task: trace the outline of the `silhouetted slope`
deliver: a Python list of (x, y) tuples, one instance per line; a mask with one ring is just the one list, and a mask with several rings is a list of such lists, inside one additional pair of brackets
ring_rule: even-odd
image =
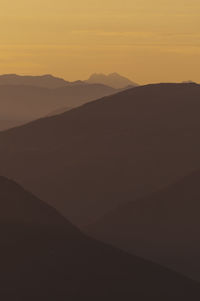
[(49, 112), (46, 116), (47, 117), (49, 117), (62, 114), (72, 109), (74, 107), (63, 107), (65, 108), (60, 108), (60, 109)]
[(1, 251), (0, 262), (1, 266), (0, 273), (0, 295), (2, 300), (97, 300), (136, 300), (165, 300), (169, 301), (184, 300), (199, 300), (200, 294), (200, 287), (194, 282), (168, 270), (138, 258), (134, 257), (86, 237), (69, 223), (53, 209), (11, 181), (1, 177), (0, 182), (0, 220), (1, 226), (0, 231), (1, 235), (0, 244)]
[[(93, 85), (78, 83), (73, 85), (68, 85), (68, 86), (55, 89), (49, 89), (41, 87), (25, 86), (27, 85), (19, 86), (20, 85), (9, 86), (11, 85), (3, 86), (0, 85), (0, 118), (5, 120), (9, 120), (13, 121), (18, 120), (23, 122), (25, 120), (29, 121), (45, 116), (51, 112), (62, 109), (64, 107), (68, 107), (73, 108), (85, 103), (107, 95), (114, 94), (116, 90), (106, 86), (97, 84)], [(0, 123), (0, 130), (2, 130), (1, 126)]]
[[(15, 231), (19, 225), (21, 231), (21, 227), (32, 227), (41, 230), (42, 228), (50, 231), (55, 230), (61, 231), (66, 230), (68, 231), (64, 234), (76, 235), (80, 235), (80, 233), (76, 228), (66, 221), (66, 219), (59, 214), (53, 208), (41, 201), (33, 195), (25, 190), (13, 181), (0, 176), (0, 221), (1, 225), (5, 225), (5, 228), (1, 230), (3, 232), (10, 227), (14, 229), (12, 230)], [(15, 227), (12, 226), (15, 225)]]
[(0, 131), (6, 130), (12, 128), (26, 123), (26, 120), (22, 121), (24, 120), (18, 121), (20, 120), (10, 120), (0, 119)]
[(200, 107), (200, 86), (193, 84), (161, 84), (134, 88), (96, 101), (54, 117), (42, 119), (19, 128), (0, 133), (0, 162), (3, 175), (16, 179), (26, 187), (57, 208), (71, 220), (78, 225), (90, 223), (121, 203), (135, 200), (173, 182), (180, 177), (189, 173), (200, 166), (200, 145), (199, 141), (200, 123), (199, 113)]
[(107, 75), (103, 74), (92, 74), (90, 77), (86, 82), (91, 84), (92, 83), (98, 83), (110, 86), (114, 88), (119, 89), (125, 88), (131, 86), (138, 86), (138, 85), (127, 78), (117, 73), (112, 73)]
[(199, 237), (200, 221), (199, 217), (200, 205), (200, 172), (198, 171), (174, 184), (143, 199), (123, 205), (108, 214), (103, 218), (94, 224), (88, 227), (87, 231), (94, 236), (130, 252), (158, 262), (184, 273), (189, 276), (196, 278), (200, 281), (200, 260), (199, 256), (200, 250), (200, 242)]

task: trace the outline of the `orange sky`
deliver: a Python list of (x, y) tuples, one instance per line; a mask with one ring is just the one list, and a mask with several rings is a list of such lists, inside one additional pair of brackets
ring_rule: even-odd
[(92, 72), (102, 72), (107, 73), (116, 71), (140, 83), (167, 81), (173, 81), (192, 80), (200, 82), (200, 0), (194, 0), (100, 0), (74, 0), (70, 3), (66, 0), (1, 0), (0, 15), (0, 73), (38, 74), (49, 73), (66, 78), (67, 80), (86, 79)]

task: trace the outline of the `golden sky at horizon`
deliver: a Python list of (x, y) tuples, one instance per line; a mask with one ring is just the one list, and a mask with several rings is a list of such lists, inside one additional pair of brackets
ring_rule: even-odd
[(61, 76), (68, 80), (85, 79), (92, 73), (97, 72), (109, 73), (118, 72), (140, 83), (192, 80), (200, 82), (200, 0), (126, 0), (122, 1), (112, 0), (75, 0), (71, 2), (64, 0), (1, 0), (0, 11), (0, 73), (39, 74), (51, 73), (57, 76)]

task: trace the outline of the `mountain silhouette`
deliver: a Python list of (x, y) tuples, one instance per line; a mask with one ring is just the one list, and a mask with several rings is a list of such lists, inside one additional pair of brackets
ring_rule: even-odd
[(106, 215), (97, 222), (87, 227), (87, 232), (91, 235), (110, 243), (125, 250), (167, 266), (196, 279), (200, 280), (200, 261), (199, 257), (200, 249), (199, 233), (200, 225), (199, 213), (200, 207), (200, 170), (180, 180), (174, 184), (149, 196), (134, 202), (130, 202), (120, 206)]
[(49, 74), (38, 76), (25, 75), (25, 76), (14, 74), (6, 74), (4, 75), (0, 75), (0, 85), (17, 85), (21, 86), (22, 85), (31, 86), (35, 86), (47, 88), (59, 88), (68, 85), (73, 84), (73, 83), (63, 80), (65, 79), (55, 77)]
[[(9, 123), (7, 124), (7, 128), (31, 121), (42, 117), (48, 115), (52, 112), (66, 108), (64, 107), (72, 108), (95, 99), (101, 97), (112, 94), (118, 92), (114, 89), (103, 85), (97, 84), (91, 84), (91, 85), (80, 83), (70, 85), (63, 87), (54, 89), (50, 89), (41, 87), (15, 85), (13, 86), (8, 85), (0, 86), (0, 120), (9, 120)], [(0, 130), (6, 129), (6, 123), (0, 122)]]
[(81, 227), (92, 223), (120, 204), (136, 200), (164, 187), (200, 167), (200, 146), (199, 142), (200, 120), (199, 116), (200, 104), (200, 86), (195, 84), (158, 84), (139, 87), (100, 99), (69, 111), (63, 114), (38, 120), (27, 125), (0, 133), (0, 163), (2, 174), (16, 180), (25, 187), (53, 206), (75, 224)]
[(122, 88), (138, 86), (138, 85), (127, 78), (117, 73), (112, 73), (107, 75), (103, 74), (99, 74), (95, 73), (94, 75), (93, 73), (87, 81), (87, 83), (99, 83), (110, 86), (117, 89), (122, 89)]
[(0, 176), (0, 207), (1, 237), (0, 244), (1, 252), (0, 261), (1, 265), (0, 276), (0, 295), (3, 300), (53, 300), (120, 300), (124, 299), (129, 300), (164, 300), (168, 301), (185, 300), (199, 300), (200, 294), (200, 286), (194, 282), (169, 270), (139, 258), (135, 257), (91, 239), (84, 235), (67, 221), (54, 209), (47, 205), (12, 181)]

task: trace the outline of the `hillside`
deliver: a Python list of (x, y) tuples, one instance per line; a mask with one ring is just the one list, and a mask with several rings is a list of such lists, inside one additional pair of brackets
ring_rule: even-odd
[(199, 217), (200, 203), (200, 172), (198, 171), (180, 180), (174, 184), (143, 199), (125, 204), (119, 207), (107, 214), (97, 222), (87, 227), (86, 231), (91, 235), (97, 238), (110, 243), (122, 249), (167, 266), (196, 279), (200, 280), (200, 261), (199, 257), (200, 247), (199, 237), (200, 221)]
[(3, 300), (69, 300), (108, 300), (137, 299), (146, 301), (147, 299), (172, 301), (180, 300), (198, 300), (200, 296), (200, 286), (188, 279), (161, 267), (127, 254), (88, 238), (82, 234), (53, 209), (26, 191), (14, 182), (4, 178), (0, 177), (0, 221), (2, 226), (0, 230), (1, 236), (0, 244), (1, 250), (0, 262), (1, 266), (0, 275), (0, 295)]
[[(52, 112), (63, 109), (65, 107), (72, 108), (93, 100), (97, 98), (116, 93), (116, 90), (106, 86), (97, 84), (91, 85), (79, 83), (75, 84), (71, 84), (63, 87), (52, 89), (41, 87), (32, 86), (24, 85), (0, 85), (0, 120), (8, 120), (16, 125), (37, 119), (45, 116)], [(5, 123), (1, 128), (1, 122), (0, 124), (0, 130), (5, 129)], [(1, 83), (1, 77), (0, 80)]]
[(10, 120), (0, 119), (0, 131), (6, 130), (11, 128), (16, 127), (20, 125), (24, 124), (29, 121), (24, 120), (18, 121), (20, 120)]
[(0, 133), (0, 161), (2, 174), (14, 179), (41, 198), (47, 201), (74, 223), (80, 226), (91, 223), (120, 204), (135, 200), (161, 188), (200, 167), (200, 145), (198, 140), (200, 128), (199, 112), (200, 108), (200, 86), (195, 84), (160, 84), (134, 88), (87, 104), (63, 114), (39, 120), (21, 127)]

